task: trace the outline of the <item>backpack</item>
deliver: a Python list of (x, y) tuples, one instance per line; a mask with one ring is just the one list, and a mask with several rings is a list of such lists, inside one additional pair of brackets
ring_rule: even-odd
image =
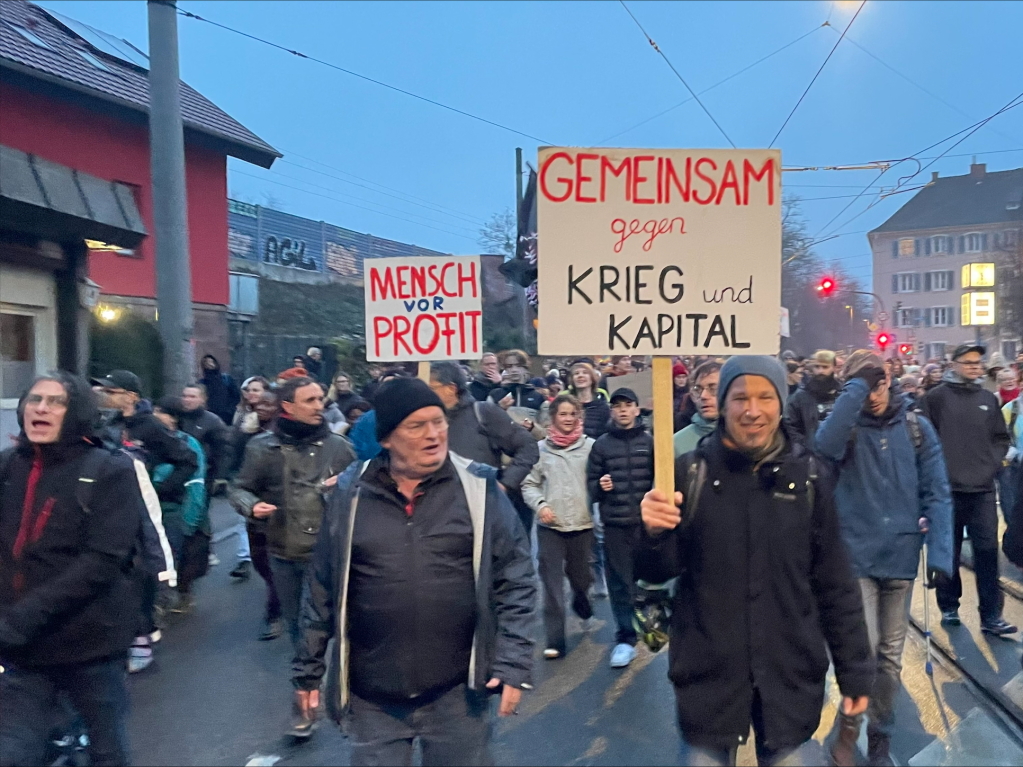
[[(924, 443), (923, 431), (919, 421), (920, 416), (919, 412), (908, 408), (905, 413), (906, 425), (912, 443), (918, 458)], [(843, 463), (851, 459), (855, 445), (859, 427), (854, 425), (851, 430)]]

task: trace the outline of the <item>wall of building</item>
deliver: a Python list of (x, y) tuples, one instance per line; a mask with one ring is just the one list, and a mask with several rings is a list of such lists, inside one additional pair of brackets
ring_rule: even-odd
[[(138, 206), (148, 231), (153, 232), (148, 133), (145, 124), (130, 124), (72, 102), (45, 97), (5, 82), (0, 82), (0, 102), (3, 106), (3, 117), (0, 121), (0, 143), (105, 179), (133, 185)], [(204, 148), (186, 145), (186, 169), (193, 300), (200, 303), (226, 305), (228, 301), (227, 202), (226, 157)], [(154, 244), (152, 237), (146, 239), (131, 258), (104, 251), (90, 253), (89, 276), (102, 287), (102, 293), (130, 297), (155, 297)]]

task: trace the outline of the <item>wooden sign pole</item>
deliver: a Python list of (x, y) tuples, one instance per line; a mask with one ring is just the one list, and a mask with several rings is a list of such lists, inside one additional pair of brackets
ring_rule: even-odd
[(418, 378), (428, 384), (430, 383), (430, 377), (431, 363), (428, 361), (419, 361), (418, 366)]
[(653, 407), (653, 425), (655, 472), (655, 486), (670, 500), (674, 498), (675, 486), (675, 476), (674, 467), (675, 463), (673, 438), (674, 432), (672, 357), (657, 356), (653, 358), (652, 379)]

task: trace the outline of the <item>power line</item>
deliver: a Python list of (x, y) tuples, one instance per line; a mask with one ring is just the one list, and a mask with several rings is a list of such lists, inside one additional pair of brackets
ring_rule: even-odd
[(349, 202), (336, 197), (304, 189), (242, 171), (233, 169), (232, 172), (266, 182), (276, 184), (282, 187), (331, 200), (360, 209), (399, 220), (419, 226), (431, 229), (468, 240), (474, 240), (468, 236), (405, 218), (369, 208)]
[(203, 22), (293, 55), (319, 64), (421, 101), (500, 129), (528, 138), (541, 144), (551, 143), (530, 134), (429, 98), (315, 57), (287, 47), (184, 10), (178, 9), (178, 13), (188, 18)]
[(662, 57), (669, 67), (714, 124), (733, 148), (736, 148), (736, 145), (713, 116), (668, 58), (646, 31), (642, 25), (631, 11), (623, 0), (619, 0), (619, 2), (636, 24), (654, 50)]
[(830, 52), (808, 85), (768, 146), (773, 146), (797, 110), (807, 94), (823, 70), (851, 27), (866, 4), (866, 0), (862, 0), (861, 4)]
[[(961, 153), (957, 154), (943, 154), (944, 158), (953, 158), (979, 156), (995, 154), (1014, 153), (1023, 152), (1023, 148), (1018, 148), (1014, 149), (1008, 149)], [(832, 167), (823, 167), (817, 168), (810, 165), (808, 169), (825, 171), (836, 169)], [(851, 163), (843, 164), (844, 166), (855, 165), (865, 165), (880, 162), (878, 161), (871, 161), (868, 163)], [(934, 159), (934, 156), (914, 156), (918, 160), (925, 160)], [(786, 186), (794, 186), (790, 184)]]
[[(794, 45), (825, 26), (823, 24), (814, 28), (779, 48), (711, 86), (701, 91), (699, 95), (703, 95), (720, 86)], [(599, 141), (598, 145), (603, 145), (609, 141), (644, 125), (694, 100), (690, 97), (632, 126)]]

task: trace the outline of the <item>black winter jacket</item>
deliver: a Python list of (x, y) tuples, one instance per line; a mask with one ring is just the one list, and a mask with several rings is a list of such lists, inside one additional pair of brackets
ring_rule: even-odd
[(180, 430), (193, 437), (203, 446), (207, 460), (207, 486), (215, 479), (225, 479), (229, 477), (233, 461), (233, 442), (229, 428), (218, 416), (204, 408), (200, 408), (183, 414), (179, 423)]
[[(833, 503), (831, 478), (820, 474), (810, 501), (808, 490), (811, 459), (798, 444), (785, 448), (779, 456), (756, 467), (746, 455), (724, 448), (720, 430), (704, 439), (694, 453), (706, 462), (706, 477), (694, 517), (688, 518), (693, 499), (685, 499), (682, 526), (652, 538), (644, 532), (636, 561), (636, 578), (658, 583), (678, 576), (670, 627), (669, 676), (675, 687), (678, 717), (684, 738), (696, 746), (726, 749), (745, 742), (749, 732), (754, 689), (759, 691), (763, 708), (764, 746), (773, 749), (793, 747), (808, 739), (817, 728), (823, 706), (829, 649), (843, 696), (869, 696), (872, 682), (870, 650), (859, 586), (853, 576)], [(686, 494), (691, 452), (676, 460), (676, 489)]]
[[(26, 442), (0, 455), (0, 465), (7, 464), (0, 477), (0, 662), (9, 665), (40, 666), (87, 662), (125, 654), (133, 638), (139, 604), (131, 580), (132, 558), (146, 511), (132, 460), (124, 453), (112, 453), (85, 441), (37, 447)], [(79, 478), (88, 453), (103, 453), (97, 477), (88, 492), (88, 511), (78, 503)], [(25, 508), (26, 495), (34, 495), (34, 503)]]
[[(530, 684), (533, 659), (533, 621), (536, 593), (534, 569), (525, 532), (508, 498), (497, 486), (495, 470), (449, 453), (468, 503), (473, 531), (473, 565), (475, 573), (476, 617), (467, 684), (472, 689), (483, 691), (488, 680), (495, 677), (511, 686), (521, 688)], [(301, 618), (302, 633), (293, 665), (293, 681), (297, 689), (315, 690), (327, 673), (326, 707), (332, 718), (339, 723), (350, 702), (349, 661), (351, 631), (348, 584), (352, 555), (353, 515), (365, 511), (360, 496), (364, 464), (353, 464), (339, 480), (319, 535), (303, 599)], [(430, 495), (417, 499), (415, 514), (426, 510)], [(329, 639), (336, 638), (334, 653), (329, 659), (325, 658)]]
[(305, 439), (294, 439), (285, 434), (279, 419), (274, 430), (257, 435), (248, 442), (242, 467), (231, 486), (229, 500), (236, 511), (249, 519), (253, 519), (252, 506), (261, 501), (275, 505), (278, 509), (262, 521), (266, 526), (268, 548), (271, 554), (290, 561), (308, 561), (323, 518), (327, 489), (322, 486), (323, 481), (342, 472), (356, 457), (347, 440), (330, 432), (325, 422)]
[(191, 479), (198, 467), (198, 460), (186, 442), (177, 438), (150, 412), (137, 412), (128, 418), (117, 412), (105, 431), (115, 444), (121, 445), (127, 440), (143, 450), (146, 458), (147, 469), (151, 475), (156, 465), (167, 463), (174, 467), (172, 473), (155, 488), (161, 501), (178, 504), (183, 499), (185, 483)]
[(954, 492), (990, 492), (994, 490), (994, 481), (1011, 443), (1006, 424), (996, 396), (979, 385), (944, 381), (919, 400), (919, 408), (935, 427), (941, 441), (951, 487)]
[[(503, 409), (491, 402), (478, 402), (467, 392), (448, 413), (449, 425), (448, 439), (450, 450), (466, 458), (495, 467), (500, 471), (499, 479), (506, 488), (517, 491), (539, 458), (539, 450), (536, 440), (522, 427), (514, 422)], [(507, 455), (512, 461), (503, 467), (502, 455)]]
[(595, 440), (606, 433), (610, 427), (611, 411), (606, 396), (601, 392), (597, 392), (596, 396), (589, 402), (583, 403), (584, 415), (584, 434)]
[[(608, 432), (596, 440), (591, 450), (587, 466), (587, 482), (591, 500), (600, 503), (601, 522), (606, 525), (619, 526), (640, 524), (640, 503), (653, 484), (654, 474), (653, 437), (639, 425), (625, 431), (612, 423)], [(601, 489), (599, 479), (606, 474), (610, 474), (614, 488), (608, 492)]]
[(813, 379), (807, 379), (801, 387), (788, 398), (783, 415), (787, 431), (793, 440), (800, 443), (810, 451), (814, 452), (816, 433), (819, 425), (830, 413), (841, 391), (841, 384), (833, 378), (828, 386), (814, 385)]

